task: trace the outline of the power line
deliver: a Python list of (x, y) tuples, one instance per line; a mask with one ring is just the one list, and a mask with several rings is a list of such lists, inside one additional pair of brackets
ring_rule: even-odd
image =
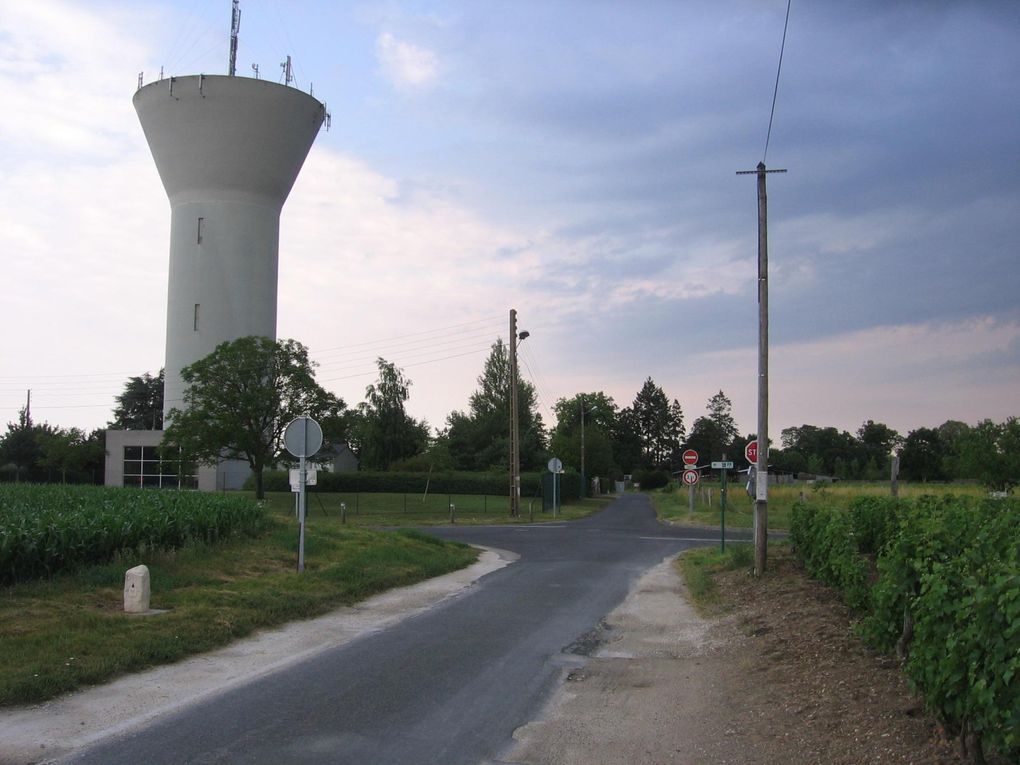
[(769, 144), (775, 109), (781, 70), (786, 37), (792, 0), (788, 0), (788, 4), (787, 8), (778, 66), (773, 98), (765, 146), (762, 161), (764, 164)]

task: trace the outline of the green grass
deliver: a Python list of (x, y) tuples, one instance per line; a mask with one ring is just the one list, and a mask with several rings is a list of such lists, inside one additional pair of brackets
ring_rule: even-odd
[[(769, 490), (768, 513), (769, 529), (789, 530), (793, 505), (801, 496), (808, 501), (823, 501), (831, 506), (846, 507), (855, 498), (863, 496), (890, 496), (889, 482), (870, 483), (856, 482), (842, 482), (834, 484), (811, 484), (803, 483), (771, 486)], [(697, 489), (694, 513), (690, 513), (688, 492), (686, 488), (650, 493), (660, 518), (676, 522), (718, 527), (720, 523), (719, 483), (705, 482)], [(746, 493), (743, 481), (730, 481), (728, 488), (726, 527), (741, 528), (753, 528), (753, 503)], [(986, 491), (978, 485), (929, 484), (912, 484), (900, 483), (899, 495), (904, 498), (911, 498), (927, 494), (953, 494), (967, 496), (985, 496)]]
[[(521, 515), (515, 519), (509, 516), (509, 497), (485, 495), (430, 494), (424, 498), (422, 494), (384, 493), (329, 493), (309, 492), (307, 499), (307, 516), (309, 527), (322, 520), (337, 521), (341, 520), (341, 503), (346, 504), (346, 525), (375, 527), (447, 525), (450, 521), (450, 504), (454, 504), (454, 518), (457, 525), (477, 525), (560, 521), (585, 517), (604, 508), (610, 500), (606, 498), (592, 498), (573, 502), (560, 508), (555, 519), (551, 510), (542, 513), (541, 498), (521, 498)], [(266, 499), (273, 513), (293, 517), (296, 494), (284, 492), (267, 492)]]
[[(476, 560), (476, 551), (464, 545), (438, 541), (416, 532), (381, 532), (341, 525), (338, 518), (311, 518), (306, 529), (306, 572), (296, 574), (297, 525), (289, 513), (272, 513), (269, 531), (257, 539), (234, 539), (219, 545), (192, 545), (173, 553), (156, 553), (121, 558), (112, 564), (87, 568), (75, 574), (5, 587), (0, 602), (0, 706), (37, 702), (83, 686), (105, 682), (121, 674), (171, 662), (224, 645), (255, 630), (321, 614), (393, 587), (409, 584), (460, 568)], [(124, 570), (142, 562), (150, 567), (153, 609), (169, 609), (164, 615), (146, 617), (128, 616), (122, 612)]]
[(754, 553), (752, 544), (731, 544), (723, 552), (716, 547), (708, 547), (689, 550), (676, 559), (676, 564), (682, 575), (689, 594), (698, 612), (703, 615), (717, 614), (725, 609), (716, 584), (715, 575), (723, 571), (737, 570), (742, 568), (751, 569)]

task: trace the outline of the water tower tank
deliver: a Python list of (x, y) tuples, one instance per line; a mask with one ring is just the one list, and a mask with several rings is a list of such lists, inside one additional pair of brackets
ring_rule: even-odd
[(279, 235), (279, 217), (283, 206), (325, 116), (324, 104), (295, 88), (261, 80), (228, 76), (195, 75), (161, 80), (140, 88), (132, 99), (172, 208), (166, 348), (164, 415), (182, 406), (183, 386), (179, 370), (213, 351), (217, 344), (249, 335), (276, 338)]

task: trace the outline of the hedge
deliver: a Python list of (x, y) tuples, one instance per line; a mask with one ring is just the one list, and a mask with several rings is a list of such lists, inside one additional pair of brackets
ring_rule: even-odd
[[(309, 487), (309, 491), (332, 493), (424, 493), (428, 482), (428, 492), (438, 494), (499, 496), (509, 494), (509, 476), (503, 473), (453, 472), (427, 474), (416, 472), (380, 472), (363, 471), (344, 473), (318, 471), (315, 486)], [(266, 471), (263, 476), (265, 491), (284, 492), (290, 491), (288, 471)], [(521, 478), (521, 494), (524, 498), (541, 496), (541, 473), (522, 473)], [(563, 501), (569, 502), (576, 498), (580, 490), (579, 476), (567, 473), (561, 476), (562, 483), (561, 490)], [(245, 483), (245, 488), (251, 491), (254, 487), (254, 480), (250, 476)]]
[(794, 508), (791, 537), (798, 558), (812, 575), (841, 588), (849, 604), (862, 611), (861, 633), (872, 645), (887, 652), (895, 648), (905, 659), (904, 670), (949, 731), (960, 736), (976, 763), (982, 760), (984, 747), (991, 746), (1013, 762), (1020, 762), (1020, 502), (927, 496), (911, 502), (868, 498), (856, 501), (848, 511), (800, 503)]

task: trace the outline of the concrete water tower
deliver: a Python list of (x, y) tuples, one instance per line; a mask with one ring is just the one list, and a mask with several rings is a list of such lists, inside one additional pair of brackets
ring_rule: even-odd
[(234, 75), (237, 15), (232, 36), (229, 74), (225, 76), (195, 75), (162, 79), (139, 88), (132, 100), (170, 202), (171, 215), (164, 416), (174, 407), (181, 408), (184, 389), (180, 374), (181, 368), (211, 353), (218, 344), (250, 334), (276, 338), (279, 235), (280, 212), (325, 117), (325, 105), (293, 87)]

